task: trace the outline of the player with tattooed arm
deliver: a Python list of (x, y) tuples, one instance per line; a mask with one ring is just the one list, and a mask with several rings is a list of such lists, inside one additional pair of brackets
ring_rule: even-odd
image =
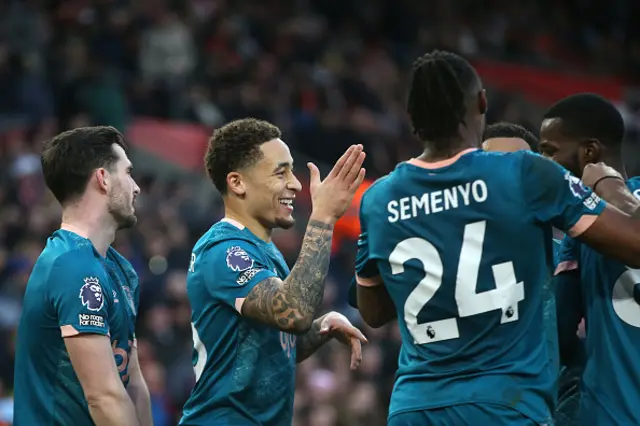
[(127, 156), (122, 135), (113, 127), (90, 127), (71, 130), (60, 134), (45, 144), (41, 160), (45, 182), (62, 207), (62, 224), (60, 229), (52, 234), (34, 267), (27, 285), (17, 339), (15, 371), (15, 426), (47, 426), (151, 426), (152, 422), (149, 392), (140, 371), (134, 334), (139, 294), (137, 276), (131, 264), (110, 246), (117, 230), (132, 227), (136, 222), (134, 203), (139, 189), (131, 175), (132, 165)]
[(360, 208), (361, 231), (356, 262), (358, 308), (365, 322), (381, 327), (389, 318), (379, 318), (378, 313), (394, 305), (402, 339), (399, 366), (389, 406), (389, 426), (437, 425), (465, 425), (522, 426), (551, 424), (558, 369), (549, 362), (550, 344), (544, 318), (545, 284), (551, 279), (552, 227), (556, 228), (624, 262), (640, 267), (640, 222), (603, 202), (598, 196), (554, 162), (525, 150), (504, 153), (480, 151), (488, 105), (483, 85), (474, 68), (460, 56), (448, 52), (434, 51), (416, 59), (408, 99), (408, 111), (416, 135), (423, 141), (425, 150), (419, 157), (398, 165), (390, 174), (374, 183), (363, 195)]
[(195, 426), (216, 424), (235, 425), (292, 425), (295, 364), (304, 360), (332, 337), (352, 347), (351, 367), (356, 369), (361, 357), (361, 343), (367, 340), (343, 315), (334, 312), (315, 318), (321, 303), (329, 264), (334, 223), (345, 212), (365, 174), (362, 164), (365, 156), (360, 145), (351, 146), (322, 182), (316, 165), (309, 163), (312, 210), (298, 259), (291, 271), (271, 239), (272, 229), (294, 226), (293, 212), (294, 200), (302, 186), (293, 173), (293, 160), (278, 128), (266, 122), (253, 119), (244, 119), (229, 123), (215, 132), (209, 143), (205, 163), (208, 173), (225, 202), (225, 217), (200, 238), (194, 247), (188, 272), (187, 289), (192, 311), (196, 384), (185, 406), (181, 426)]

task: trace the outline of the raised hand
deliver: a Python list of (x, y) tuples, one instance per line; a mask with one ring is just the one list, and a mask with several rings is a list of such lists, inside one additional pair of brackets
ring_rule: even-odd
[(362, 165), (366, 155), (363, 151), (362, 145), (352, 145), (336, 163), (331, 171), (324, 180), (320, 180), (320, 173), (317, 167), (312, 163), (308, 163), (310, 174), (310, 191), (313, 205), (311, 219), (333, 224), (343, 215), (350, 204), (357, 189), (363, 181), (365, 174), (365, 170)]

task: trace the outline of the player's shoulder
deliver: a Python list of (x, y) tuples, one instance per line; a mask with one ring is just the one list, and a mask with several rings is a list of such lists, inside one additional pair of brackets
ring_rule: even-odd
[(99, 257), (90, 241), (68, 231), (58, 230), (50, 237), (45, 248), (35, 264), (27, 286), (29, 292), (37, 292), (42, 291), (54, 297), (62, 296), (70, 291), (77, 292), (77, 288), (68, 286), (70, 282), (84, 282), (87, 287), (107, 281), (105, 271)]
[(40, 262), (50, 265), (52, 269), (63, 268), (69, 271), (103, 269), (92, 243), (87, 239), (68, 231), (58, 230), (49, 238), (45, 247), (38, 260)]
[(361, 199), (361, 204), (365, 200), (374, 199), (378, 194), (383, 193), (390, 182), (389, 177), (390, 179), (395, 171), (394, 171), (375, 180), (364, 192)]
[(195, 245), (193, 251), (194, 256), (205, 261), (219, 261), (224, 259), (228, 265), (240, 261), (249, 257), (261, 256), (264, 250), (260, 248), (260, 244), (256, 237), (251, 234), (245, 227), (238, 223), (231, 221), (223, 220), (213, 225), (198, 241)]

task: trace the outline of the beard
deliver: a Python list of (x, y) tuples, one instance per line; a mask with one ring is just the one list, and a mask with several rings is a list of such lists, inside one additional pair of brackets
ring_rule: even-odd
[(276, 218), (275, 223), (277, 227), (284, 229), (288, 229), (292, 228), (295, 224), (295, 220), (292, 216), (287, 218)]
[(136, 225), (137, 219), (131, 203), (126, 201), (125, 197), (116, 197), (118, 198), (113, 198), (109, 204), (108, 210), (115, 222), (118, 230), (130, 228)]

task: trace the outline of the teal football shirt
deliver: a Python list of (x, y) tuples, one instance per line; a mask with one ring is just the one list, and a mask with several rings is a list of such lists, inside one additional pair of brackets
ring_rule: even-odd
[[(124, 385), (128, 384), (128, 370), (129, 358), (135, 337), (135, 324), (139, 296), (137, 276), (130, 263), (113, 249), (109, 249), (106, 258), (100, 255), (89, 240), (65, 230), (58, 230), (48, 240), (45, 248), (37, 260), (27, 285), (16, 343), (14, 425), (19, 426), (47, 425), (56, 426), (89, 426), (93, 424), (81, 386), (71, 364), (64, 342), (65, 337), (86, 333), (110, 336), (115, 361)], [(106, 374), (96, 368), (95, 374)]]
[[(579, 413), (580, 424), (587, 424), (595, 426), (616, 426), (640, 424), (640, 370), (637, 365), (640, 354), (640, 306), (634, 299), (634, 288), (640, 281), (640, 270), (630, 269), (620, 262), (606, 257), (576, 240), (566, 238), (563, 244), (558, 272), (578, 269), (580, 276), (580, 288), (574, 291), (580, 295), (586, 326), (586, 361), (581, 383), (581, 399)], [(633, 178), (627, 181), (628, 188), (640, 199), (640, 178)]]
[(200, 239), (194, 247), (187, 279), (187, 290), (192, 309), (192, 319), (194, 344), (193, 361), (196, 378), (196, 384), (184, 408), (180, 426), (206, 426), (214, 424), (235, 425), (288, 426), (292, 423), (296, 354), (296, 336), (243, 317), (240, 313), (242, 302), (255, 285), (271, 276), (284, 280), (290, 272), (282, 255), (273, 243), (261, 240), (237, 222), (224, 220), (214, 225)]
[(550, 358), (553, 343), (545, 323), (544, 301), (548, 299), (548, 284), (552, 274), (552, 226), (575, 235), (587, 228), (604, 209), (604, 202), (564, 169), (551, 161), (530, 152), (498, 153), (471, 151), (446, 164), (421, 166), (417, 161), (399, 164), (391, 174), (368, 189), (362, 199), (360, 218), (362, 233), (358, 246), (356, 272), (359, 285), (385, 285), (397, 309), (402, 344), (397, 375), (390, 406), (390, 414), (467, 403), (490, 403), (514, 409), (539, 423), (552, 422), (557, 376), (557, 362)]

